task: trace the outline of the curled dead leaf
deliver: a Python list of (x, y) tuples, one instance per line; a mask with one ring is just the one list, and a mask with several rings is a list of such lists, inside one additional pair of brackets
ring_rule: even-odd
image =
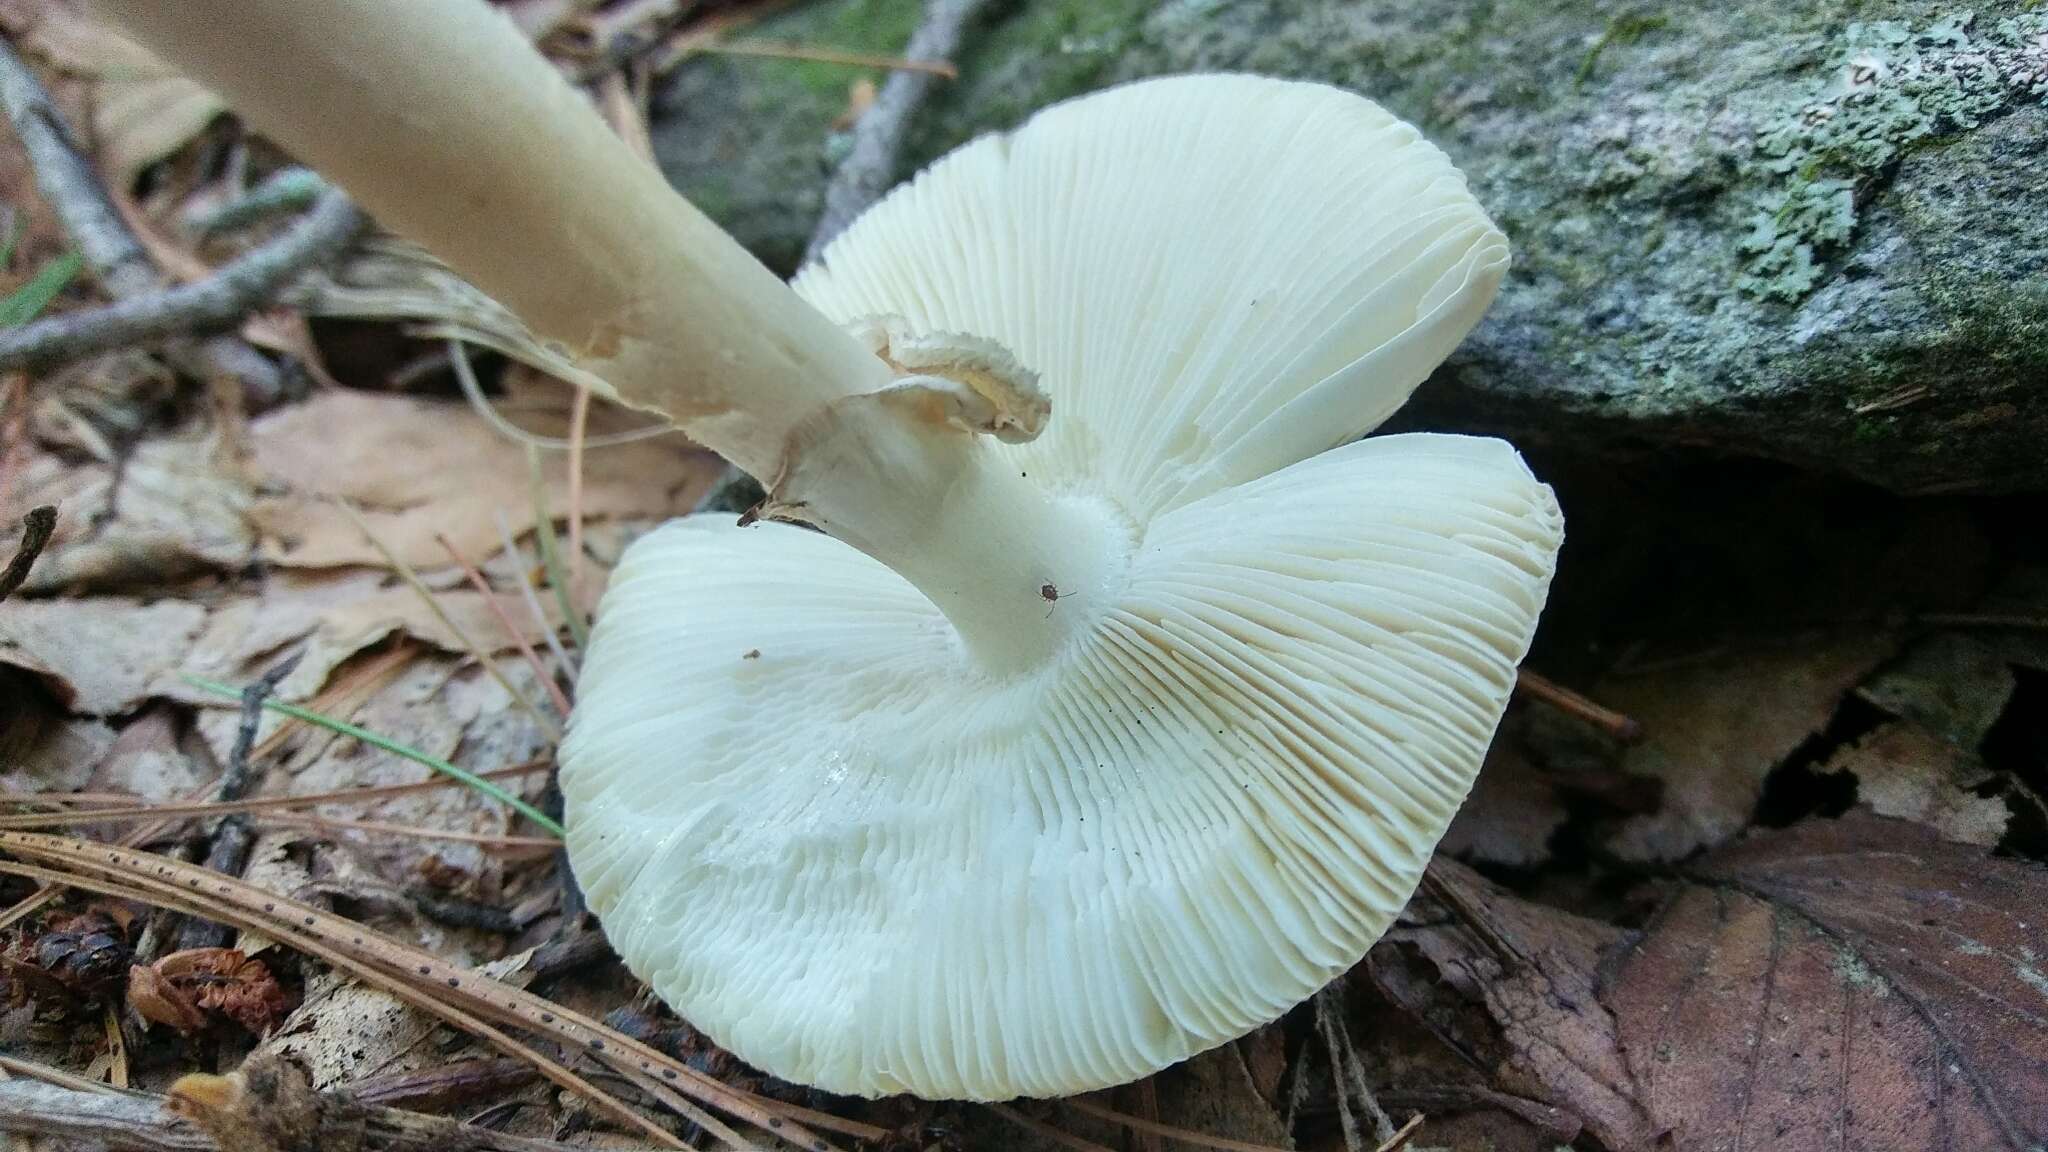
[(190, 996), (174, 982), (149, 966), (136, 965), (130, 967), (127, 994), (128, 1005), (145, 1021), (189, 1034), (203, 1030), (208, 1025), (208, 1018)]
[(293, 997), (282, 987), (264, 962), (231, 948), (197, 948), (168, 954), (149, 967), (136, 966), (130, 969), (129, 1002), (144, 1019), (189, 1033), (203, 1029), (209, 1021), (208, 1012), (223, 1016), (257, 1036), (267, 1036), (294, 1007)]

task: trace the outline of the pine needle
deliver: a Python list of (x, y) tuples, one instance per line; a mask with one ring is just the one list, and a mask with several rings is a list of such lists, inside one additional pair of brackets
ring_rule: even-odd
[(1076, 1152), (1114, 1152), (1107, 1147), (1066, 1132), (1054, 1126), (1030, 1117), (1007, 1105), (990, 1103), (984, 1106), (992, 1113), (1047, 1140)]
[[(162, 856), (96, 843), (30, 833), (0, 832), (0, 849), (33, 863), (0, 858), (0, 872), (122, 897), (141, 895), (150, 902), (259, 933), (319, 958), (533, 1064), (557, 1084), (590, 1098), (676, 1147), (680, 1142), (551, 1060), (492, 1025), (537, 1032), (606, 1067), (724, 1140), (743, 1146), (731, 1129), (684, 1098), (679, 1089), (737, 1118), (768, 1129), (814, 1152), (830, 1152), (832, 1146), (782, 1114), (774, 1102), (737, 1090), (573, 1010), (443, 960), (345, 918), (217, 873)], [(866, 1140), (880, 1140), (889, 1133), (874, 1126), (834, 1117), (834, 1126)]]
[(380, 821), (356, 820), (308, 814), (285, 813), (261, 815), (256, 818), (261, 823), (335, 831), (354, 831), (369, 834), (473, 844), (498, 848), (540, 849), (549, 852), (560, 851), (560, 840), (549, 837), (529, 837), (476, 833)]
[[(145, 860), (167, 858), (115, 851), (104, 854), (115, 875), (81, 875), (76, 872), (0, 860), (0, 873), (13, 873), (57, 886), (70, 886), (122, 898), (138, 899), (270, 936), (353, 974), (364, 982), (533, 1064), (548, 1079), (587, 1099), (619, 1119), (645, 1131), (670, 1148), (688, 1149), (683, 1141), (540, 1052), (470, 1014), (427, 995), (413, 983), (393, 975), (326, 940), (291, 930), (311, 922), (306, 916), (295, 926), (282, 918), (250, 916), (234, 896), (234, 885), (219, 879), (190, 878), (192, 893), (207, 885), (230, 897), (224, 901), (180, 892), (175, 885), (150, 878)], [(0, 844), (28, 857), (47, 860), (51, 857), (20, 846), (20, 839), (59, 840), (34, 834), (0, 833)], [(171, 876), (178, 870), (167, 864), (152, 869), (161, 876)], [(288, 903), (283, 897), (263, 901), (274, 908)], [(361, 928), (353, 938), (369, 939), (370, 931)], [(77, 864), (59, 854), (53, 863)]]
[[(33, 830), (81, 824), (101, 824), (186, 817), (207, 818), (236, 813), (259, 813), (330, 805), (357, 804), (390, 797), (461, 786), (458, 780), (437, 776), (426, 781), (293, 795), (191, 803), (141, 803), (131, 794), (43, 794), (0, 797), (0, 804), (58, 806), (61, 810), (0, 816), (0, 829)], [(536, 761), (478, 773), (484, 779), (499, 780), (546, 771), (552, 765), (547, 761)]]
[(509, 520), (502, 509), (498, 509), (495, 518), (501, 540), (502, 550), (519, 574), (517, 587), (529, 611), (539, 623), (546, 643), (565, 674), (573, 685), (578, 675), (578, 666), (562, 645), (556, 629), (548, 623), (545, 612), (527, 576), (531, 566), (514, 539)]
[[(349, 675), (343, 684), (329, 686), (317, 699), (327, 701), (341, 701), (366, 695), (401, 671), (411, 654), (406, 644), (401, 642), (357, 672)], [(53, 899), (63, 889), (55, 886), (47, 886), (23, 898), (0, 914), (0, 930), (30, 915)], [(122, 847), (133, 848), (145, 843), (170, 824), (169, 820), (156, 818), (128, 831), (119, 842)], [(287, 737), (294, 725), (288, 722), (259, 742), (251, 753), (252, 757), (266, 755)], [(197, 802), (212, 794), (218, 776), (184, 798), (189, 802)], [(240, 693), (231, 689), (229, 693), (239, 699)]]
[[(481, 793), (506, 804), (538, 826), (559, 837), (564, 834), (561, 825), (530, 804), (484, 777), (360, 727), (274, 698), (264, 698), (265, 708), (355, 739), (423, 766), (454, 779)], [(201, 689), (229, 698), (240, 698), (240, 689), (181, 672), (180, 678)]]
[(1059, 1103), (1089, 1116), (1135, 1131), (1154, 1135), (1188, 1145), (1216, 1149), (1226, 1152), (1284, 1152), (1275, 1147), (1210, 1135), (1128, 1115), (1080, 1098), (1068, 1098)]
[(336, 500), (337, 505), (386, 561), (392, 566), (425, 604), (436, 618), (486, 671), (524, 712), (534, 720), (551, 742), (559, 742), (562, 734), (559, 724), (545, 715), (506, 675), (488, 651), (476, 643), (445, 610), (432, 590), (421, 580), (416, 571), (384, 543), (348, 501)]
[(551, 513), (549, 509), (539, 450), (529, 445), (527, 451), (530, 483), (535, 519), (534, 529), (546, 575), (564, 615), (565, 622), (579, 653), (588, 651), (588, 629), (572, 603), (567, 576), (560, 556)]
[(582, 586), (583, 550), (582, 541), (583, 515), (584, 454), (591, 394), (587, 387), (578, 386), (573, 400), (569, 438), (571, 442), (568, 461), (568, 537), (569, 547), (568, 580), (571, 602), (575, 601)]
[[(510, 618), (486, 579), (448, 537), (437, 532), (435, 537), (463, 573), (473, 589), (478, 592), (507, 636), (517, 647), (548, 694), (559, 715), (566, 719), (571, 710), (569, 702), (523, 632)], [(539, 620), (544, 631), (550, 630), (543, 614)]]

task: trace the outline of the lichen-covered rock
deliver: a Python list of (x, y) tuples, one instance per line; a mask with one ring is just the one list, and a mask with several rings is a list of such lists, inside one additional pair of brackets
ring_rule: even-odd
[[(2048, 11), (2014, 0), (1964, 7), (1907, 0), (1726, 0), (1722, 3), (1452, 0), (1021, 0), (996, 6), (960, 55), (961, 76), (917, 123), (908, 166), (1064, 97), (1127, 78), (1188, 69), (1238, 69), (1321, 80), (1360, 90), (1417, 123), (1458, 160), (1515, 245), (1517, 266), (1493, 313), (1402, 419), (1410, 423), (1507, 433), (1523, 441), (1629, 448), (1692, 445), (1771, 456), (1912, 491), (2048, 486)], [(784, 270), (800, 251), (845, 136), (832, 130), (856, 74), (831, 65), (720, 56), (686, 64), (661, 103), (656, 147), (684, 190)], [(918, 18), (922, 0), (816, 0), (762, 26), (761, 35), (877, 51), (898, 50)]]

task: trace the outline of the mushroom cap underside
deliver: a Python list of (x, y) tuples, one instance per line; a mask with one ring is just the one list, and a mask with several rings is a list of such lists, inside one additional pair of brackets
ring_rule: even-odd
[(676, 521), (633, 546), (607, 593), (564, 762), (571, 859), (620, 956), (684, 1017), (745, 1059), (778, 1075), (843, 1093), (989, 1099), (1073, 1093), (1127, 1081), (1232, 1038), (1280, 1014), (1358, 961), (1402, 907), (1484, 756), (1542, 604), (1562, 526), (1550, 494), (1501, 441), (1416, 434), (1365, 440), (1166, 513), (1150, 526), (1131, 561), (1128, 586), (1060, 660), (1024, 678), (986, 682), (925, 598), (882, 565), (819, 534), (777, 524), (742, 530), (718, 515)]
[(1476, 322), (1505, 271), (1507, 247), (1446, 157), (1377, 105), (1331, 88), (1246, 77), (1182, 77), (1130, 85), (1049, 109), (1015, 133), (971, 143), (888, 197), (797, 279), (798, 291), (843, 324), (890, 316), (914, 331), (989, 337), (1040, 375), (1053, 417), (1036, 441), (980, 444), (1055, 500), (1101, 508), (1129, 539), (1114, 580), (1033, 609), (1080, 615), (1072, 642), (1039, 668), (995, 678), (978, 669), (931, 601), (879, 562), (815, 532), (698, 516), (664, 527), (631, 547), (605, 595), (562, 760), (571, 859), (620, 956), (679, 1013), (746, 1060), (786, 1078), (849, 1094), (991, 1099), (1077, 1092), (1135, 1079), (1273, 1019), (1358, 960), (1404, 904), (1483, 758), (1542, 606), (1563, 528), (1552, 495), (1500, 441), (1417, 434), (1346, 444), (1388, 415)]

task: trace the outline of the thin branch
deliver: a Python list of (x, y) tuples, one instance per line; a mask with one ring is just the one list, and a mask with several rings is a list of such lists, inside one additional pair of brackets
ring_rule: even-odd
[[(38, 188), (101, 285), (117, 301), (147, 296), (161, 289), (160, 274), (74, 141), (40, 81), (6, 42), (0, 39), (0, 100), (32, 164)], [(238, 379), (258, 405), (271, 403), (283, 388), (274, 365), (240, 340), (223, 334), (196, 341), (179, 338), (166, 347), (166, 357), (184, 374), (201, 380)]]
[[(243, 689), (238, 729), (226, 765), (214, 790), (215, 802), (233, 802), (243, 799), (250, 790), (254, 775), (251, 768), (252, 752), (264, 712), (264, 702), (300, 660), (296, 653), (268, 669)], [(249, 821), (237, 813), (226, 816), (216, 829), (204, 863), (208, 869), (230, 875), (241, 875), (255, 836)], [(176, 950), (223, 947), (229, 939), (225, 926), (202, 920), (188, 920), (178, 931)]]
[[(214, 1152), (222, 1147), (213, 1137), (174, 1113), (162, 1098), (138, 1094), (86, 1092), (25, 1079), (0, 1083), (0, 1131), (59, 1138), (76, 1144), (125, 1152)], [(508, 1135), (438, 1117), (352, 1103), (334, 1111), (364, 1121), (363, 1144), (368, 1149), (472, 1149), (481, 1152), (570, 1152), (573, 1146), (550, 1141)], [(323, 1093), (325, 1100), (340, 1101), (347, 1098)], [(337, 1141), (354, 1132), (331, 1133)]]
[(229, 261), (205, 279), (190, 285), (129, 296), (103, 308), (54, 316), (0, 334), (0, 371), (18, 368), (42, 369), (117, 349), (228, 328), (270, 303), (297, 275), (338, 255), (360, 233), (366, 219), (344, 193), (330, 187), (302, 218), (275, 238)]
[[(854, 130), (853, 147), (827, 187), (823, 212), (804, 253), (806, 263), (817, 259), (827, 245), (893, 185), (899, 168), (901, 152), (910, 124), (930, 93), (937, 77), (929, 72), (897, 70), (885, 81), (873, 105), (862, 115)], [(924, 21), (913, 34), (904, 54), (909, 61), (945, 62), (958, 50), (964, 25), (982, 9), (986, 0), (928, 0)]]
[[(909, 127), (940, 77), (926, 71), (894, 71), (853, 128), (853, 146), (827, 186), (824, 208), (806, 246), (804, 263), (816, 261), (833, 240), (895, 184)], [(912, 35), (904, 54), (907, 60), (945, 62), (958, 50), (964, 26), (984, 8), (986, 0), (928, 0), (924, 20)], [(729, 502), (728, 494), (745, 473), (730, 462), (696, 506), (698, 512), (716, 510)]]
[(30, 510), (24, 517), (22, 541), (6, 568), (0, 572), (0, 602), (4, 600), (25, 582), (34, 562), (46, 545), (54, 530), (56, 522), (56, 509), (54, 505), (43, 505)]
[(946, 79), (957, 78), (957, 70), (951, 63), (943, 59), (901, 57), (766, 40), (715, 41), (699, 45), (696, 50), (702, 53), (787, 59), (886, 69), (901, 73), (921, 74)]
[(293, 166), (276, 171), (255, 187), (222, 202), (208, 205), (186, 214), (187, 227), (202, 237), (244, 226), (269, 216), (289, 211), (302, 211), (312, 206), (330, 186), (309, 169)]
[(125, 222), (75, 142), (44, 87), (7, 42), (0, 38), (0, 99), (34, 170), (37, 186), (100, 283), (117, 299), (145, 294), (159, 288), (158, 272)]
[(1525, 668), (1517, 671), (1516, 690), (1555, 709), (1584, 721), (1606, 732), (1619, 741), (1630, 744), (1641, 737), (1640, 725), (1633, 718), (1597, 703), (1577, 692)]

